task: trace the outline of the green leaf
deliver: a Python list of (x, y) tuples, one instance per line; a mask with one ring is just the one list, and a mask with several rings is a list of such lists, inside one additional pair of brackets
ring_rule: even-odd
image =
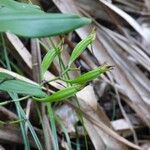
[(52, 134), (54, 138), (53, 139), (53, 144), (54, 142), (53, 146), (54, 144), (54, 150), (59, 150), (59, 146), (58, 139), (57, 131), (55, 121), (55, 116), (51, 103), (47, 103), (47, 105), (48, 115), (50, 120), (52, 132)]
[(61, 117), (60, 119), (59, 117), (55, 115), (55, 118), (57, 122), (60, 126), (66, 138), (67, 143), (68, 145), (68, 149), (71, 150), (73, 149), (71, 145), (71, 141), (67, 130), (62, 120), (61, 121)]
[(5, 73), (0, 73), (0, 90), (3, 91), (7, 92), (11, 92), (19, 94), (25, 94), (33, 96), (43, 97), (47, 95), (44, 93), (39, 85), (35, 85), (24, 81), (20, 80), (17, 79), (12, 76)]
[(1, 0), (0, 3), (0, 32), (6, 32), (8, 31), (21, 36), (30, 37), (40, 37), (51, 36), (55, 35), (62, 34), (72, 31), (77, 28), (90, 23), (92, 21), (89, 19), (84, 17), (80, 17), (76, 15), (64, 14), (57, 14), (51, 13), (53, 14), (46, 13), (42, 11), (33, 5), (19, 3), (14, 1), (8, 0)]

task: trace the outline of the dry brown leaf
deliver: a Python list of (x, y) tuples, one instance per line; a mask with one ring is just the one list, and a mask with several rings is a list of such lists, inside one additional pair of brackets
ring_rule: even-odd
[(114, 5), (113, 4), (108, 2), (104, 0), (99, 0), (99, 2), (105, 6), (113, 11), (113, 13), (115, 13), (121, 17), (135, 29), (143, 38), (145, 38), (145, 34), (144, 36), (142, 28), (138, 22), (136, 20), (126, 13), (119, 8)]
[(98, 149), (105, 150), (105, 145), (101, 136), (94, 127), (92, 123), (86, 119), (84, 119), (84, 123), (89, 136), (95, 148), (95, 150), (100, 150)]
[[(120, 119), (112, 121), (111, 122), (111, 123), (114, 129), (119, 132), (126, 130), (130, 130), (130, 126), (128, 122), (124, 119)], [(131, 121), (135, 128), (139, 128), (142, 127), (139, 121), (138, 122), (138, 118), (137, 120), (131, 120)], [(131, 119), (137, 119), (135, 117)]]
[[(112, 72), (116, 81), (120, 84), (123, 90), (124, 90), (126, 94), (132, 101), (133, 104), (134, 102), (134, 107), (131, 106), (145, 123), (149, 126), (150, 126), (150, 112), (146, 105), (143, 102), (143, 100), (139, 94), (130, 82), (130, 81), (126, 75), (124, 75), (124, 69), (119, 67), (115, 68), (113, 72)], [(105, 62), (106, 62), (111, 65), (116, 66), (118, 66), (111, 57), (107, 50), (108, 47), (107, 42), (105, 46), (104, 46), (101, 40), (101, 36), (102, 37), (99, 33), (97, 36), (98, 38), (93, 45), (93, 51), (98, 61), (102, 64)], [(75, 13), (79, 13), (75, 5), (73, 0), (61, 1), (62, 0), (57, 1), (53, 0), (54, 2), (62, 12), (66, 13), (69, 12)], [(95, 26), (90, 26), (78, 29), (77, 32), (81, 38), (85, 38), (88, 35), (89, 31)], [(112, 7), (109, 3), (108, 6)], [(142, 107), (141, 105), (142, 102)], [(141, 30), (140, 32), (142, 32)], [(114, 10), (114, 7), (113, 8)], [(104, 40), (103, 41), (104, 43)]]
[[(21, 134), (20, 130), (18, 130), (18, 128), (10, 126), (2, 127), (1, 125), (0, 130), (0, 140), (5, 142), (6, 144), (7, 142), (10, 143), (8, 142), (12, 143), (23, 144), (23, 141), (21, 137), (22, 137)], [(29, 141), (31, 145), (31, 147), (37, 148), (36, 147), (36, 146), (34, 142), (29, 135)], [(38, 135), (42, 137), (43, 136), (41, 132), (39, 132), (40, 134)]]
[(97, 100), (92, 86), (90, 85), (87, 86), (79, 92), (78, 91), (77, 96), (79, 99), (84, 99), (82, 100), (86, 102), (84, 103), (86, 103), (95, 110), (97, 110)]
[(78, 118), (74, 109), (69, 106), (70, 105), (65, 104), (63, 105), (62, 105), (58, 107), (55, 109), (55, 113), (60, 117), (63, 122), (63, 123), (66, 128), (68, 133), (74, 133), (75, 131), (74, 125), (78, 122)]
[(11, 111), (7, 109), (6, 108), (1, 106), (0, 109), (0, 117), (3, 121), (3, 119), (7, 121), (8, 120), (13, 120), (18, 119), (17, 115)]
[(145, 2), (145, 4), (149, 11), (150, 11), (150, 1), (148, 0), (144, 0)]
[(37, 83), (29, 79), (14, 72), (10, 71), (6, 69), (0, 68), (0, 72), (3, 73), (9, 74), (10, 75), (16, 78), (17, 79), (30, 83), (35, 85), (39, 85)]
[[(103, 112), (100, 108), (95, 111), (88, 105), (82, 100), (80, 100), (80, 103), (84, 117), (88, 120), (93, 124), (93, 128), (95, 128), (97, 132), (100, 136), (103, 141), (108, 148), (113, 149), (119, 149), (117, 150), (124, 149), (128, 149), (128, 147), (126, 147), (126, 145), (133, 148), (137, 149), (141, 149), (141, 148), (128, 141), (122, 137), (120, 136), (115, 132), (111, 129), (110, 121), (109, 123), (107, 120), (107, 116), (105, 119), (103, 113)], [(89, 130), (87, 130), (87, 132), (92, 132)], [(88, 108), (88, 112), (86, 111)], [(84, 108), (82, 107), (83, 105), (84, 107)], [(86, 108), (86, 110), (83, 109)], [(102, 118), (100, 117), (103, 116)], [(86, 123), (85, 126), (86, 128)]]

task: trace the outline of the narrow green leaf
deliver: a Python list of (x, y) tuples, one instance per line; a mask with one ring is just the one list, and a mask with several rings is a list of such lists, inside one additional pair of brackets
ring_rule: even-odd
[(80, 17), (76, 15), (64, 14), (53, 14), (46, 13), (36, 8), (30, 4), (23, 4), (9, 0), (4, 0), (0, 1), (0, 32), (6, 32), (8, 31), (21, 36), (30, 37), (40, 37), (51, 36), (55, 35), (62, 34), (72, 31), (77, 28), (90, 23), (92, 21), (89, 19), (84, 17)]
[(80, 90), (82, 89), (82, 86), (71, 86), (73, 87), (68, 87), (64, 89), (60, 90), (59, 91), (54, 93), (51, 95), (44, 98), (39, 98), (33, 97), (33, 101), (34, 100), (41, 102), (57, 102), (68, 98), (73, 96), (75, 94)]
[[(90, 20), (86, 18), (65, 18), (64, 20), (63, 16), (59, 18), (53, 18), (53, 19), (47, 14), (41, 14), (35, 15), (37, 14), (21, 13), (21, 12), (17, 14), (13, 13), (9, 15), (7, 14), (0, 14), (0, 32), (4, 32), (9, 31), (13, 33), (21, 36), (30, 37), (39, 37), (52, 36), (69, 32), (77, 28), (87, 24), (90, 23)], [(5, 15), (5, 19), (4, 17)]]
[(92, 43), (95, 39), (96, 35), (95, 31), (92, 31), (92, 33), (80, 42), (77, 44), (72, 53), (68, 64), (69, 68), (70, 66), (79, 56), (87, 47), (88, 45)]
[(55, 121), (55, 115), (53, 110), (52, 107), (51, 103), (47, 103), (47, 105), (48, 115), (50, 120), (52, 131), (53, 136), (54, 138), (53, 137), (54, 150), (59, 150), (59, 146), (58, 139), (57, 131)]
[(63, 121), (61, 120), (62, 119), (57, 116), (55, 116), (55, 118), (57, 122), (61, 127), (61, 128), (63, 131), (63, 132), (65, 135), (68, 146), (69, 150), (72, 150), (71, 141), (67, 130), (64, 124), (63, 125)]
[[(24, 149), (26, 150), (30, 150), (30, 146), (28, 137), (26, 128), (24, 120), (25, 121), (26, 121), (30, 130), (34, 140), (36, 144), (38, 149), (41, 150), (43, 150), (42, 146), (35, 132), (33, 127), (29, 121), (26, 117), (26, 113), (25, 115), (24, 111), (21, 106), (19, 101), (15, 101), (15, 99), (18, 99), (18, 95), (15, 93), (8, 92), (8, 93), (12, 99), (13, 99), (16, 106), (17, 111), (19, 119), (24, 121), (20, 122), (20, 125), (23, 138), (23, 142), (25, 147)], [(0, 72), (0, 76), (1, 82), (0, 80), (0, 85), (4, 83), (6, 80), (6, 78), (12, 79), (14, 77), (10, 77), (12, 76), (7, 74), (5, 72), (5, 74), (2, 72)], [(7, 69), (10, 70), (11, 70), (9, 58), (8, 60), (8, 56), (7, 49), (5, 49), (5, 60), (7, 61)], [(5, 42), (3, 42), (3, 47), (5, 48)], [(4, 69), (0, 68), (1, 71)]]
[(0, 73), (0, 90), (3, 91), (16, 93), (21, 94), (25, 94), (33, 96), (43, 97), (47, 95), (42, 91), (42, 90), (40, 86), (36, 85), (20, 80), (16, 79), (10, 75), (9, 75), (5, 73)]
[[(24, 142), (25, 148), (25, 150), (28, 150), (26, 149), (30, 150), (30, 146), (29, 141), (25, 128), (25, 121), (21, 121), (23, 122), (20, 122), (20, 126), (22, 134), (22, 137)], [(14, 102), (16, 106), (18, 116), (20, 120), (24, 120), (24, 118), (21, 111), (20, 111), (22, 108), (20, 104), (20, 102)], [(9, 93), (10, 97), (13, 99), (18, 99), (18, 95), (14, 93)]]
[(102, 74), (106, 73), (105, 72), (110, 70), (111, 68), (111, 67), (107, 65), (102, 65), (104, 66), (101, 66), (97, 68), (82, 75), (81, 75), (78, 77), (74, 79), (68, 80), (64, 80), (68, 83), (75, 84), (85, 84), (87, 82), (91, 81), (96, 78)]

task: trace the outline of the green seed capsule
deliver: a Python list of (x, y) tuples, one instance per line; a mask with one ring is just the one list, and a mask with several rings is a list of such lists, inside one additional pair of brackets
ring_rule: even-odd
[(109, 71), (112, 67), (109, 66), (105, 64), (106, 65), (101, 66), (97, 68), (82, 75), (74, 79), (70, 80), (64, 80), (68, 83), (75, 84), (83, 84), (96, 78), (107, 71)]
[(72, 96), (82, 89), (82, 86), (74, 86), (70, 87), (60, 90), (59, 91), (54, 93), (51, 95), (44, 98), (39, 98), (33, 97), (34, 100), (41, 102), (55, 102), (60, 101), (64, 99), (66, 99)]
[(42, 77), (44, 74), (52, 63), (54, 59), (60, 52), (60, 48), (58, 47), (55, 48), (57, 49), (53, 48), (50, 50), (49, 49), (47, 53), (44, 57), (41, 65)]
[(70, 57), (70, 62), (69, 60), (68, 66), (70, 66), (79, 56), (87, 47), (88, 45), (92, 43), (95, 39), (96, 35), (95, 30), (93, 30), (92, 33), (80, 42), (77, 44), (72, 53)]

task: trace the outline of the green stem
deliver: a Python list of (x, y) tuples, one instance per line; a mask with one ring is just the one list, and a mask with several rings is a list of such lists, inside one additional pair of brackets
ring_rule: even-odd
[(10, 65), (7, 51), (4, 38), (2, 33), (1, 35), (2, 43), (4, 52), (4, 56), (6, 61), (7, 69), (10, 70), (11, 70), (11, 66)]
[[(27, 134), (25, 128), (25, 121), (22, 121), (21, 123), (20, 121), (20, 125), (22, 133), (24, 143), (25, 147), (25, 150), (30, 150), (30, 146)], [(15, 102), (16, 107), (17, 109), (17, 113), (20, 120), (24, 120), (24, 118), (20, 110), (21, 110), (21, 106), (19, 102)], [(10, 97), (13, 99), (17, 99), (18, 98), (17, 94), (11, 93), (9, 93)]]
[(26, 99), (30, 97), (31, 96), (26, 96), (24, 97), (12, 100), (10, 100), (3, 102), (0, 103), (0, 106), (3, 106), (9, 104), (13, 102), (19, 102)]
[(62, 120), (57, 116), (55, 118), (58, 124), (60, 124), (61, 127), (64, 133), (68, 144), (69, 150), (72, 150), (71, 142), (69, 136), (69, 135), (66, 128), (65, 127)]
[(51, 103), (47, 103), (48, 115), (50, 120), (52, 131), (54, 138), (53, 137), (54, 146), (54, 150), (59, 150), (58, 142), (58, 138), (57, 133), (55, 122), (55, 116), (52, 108)]

